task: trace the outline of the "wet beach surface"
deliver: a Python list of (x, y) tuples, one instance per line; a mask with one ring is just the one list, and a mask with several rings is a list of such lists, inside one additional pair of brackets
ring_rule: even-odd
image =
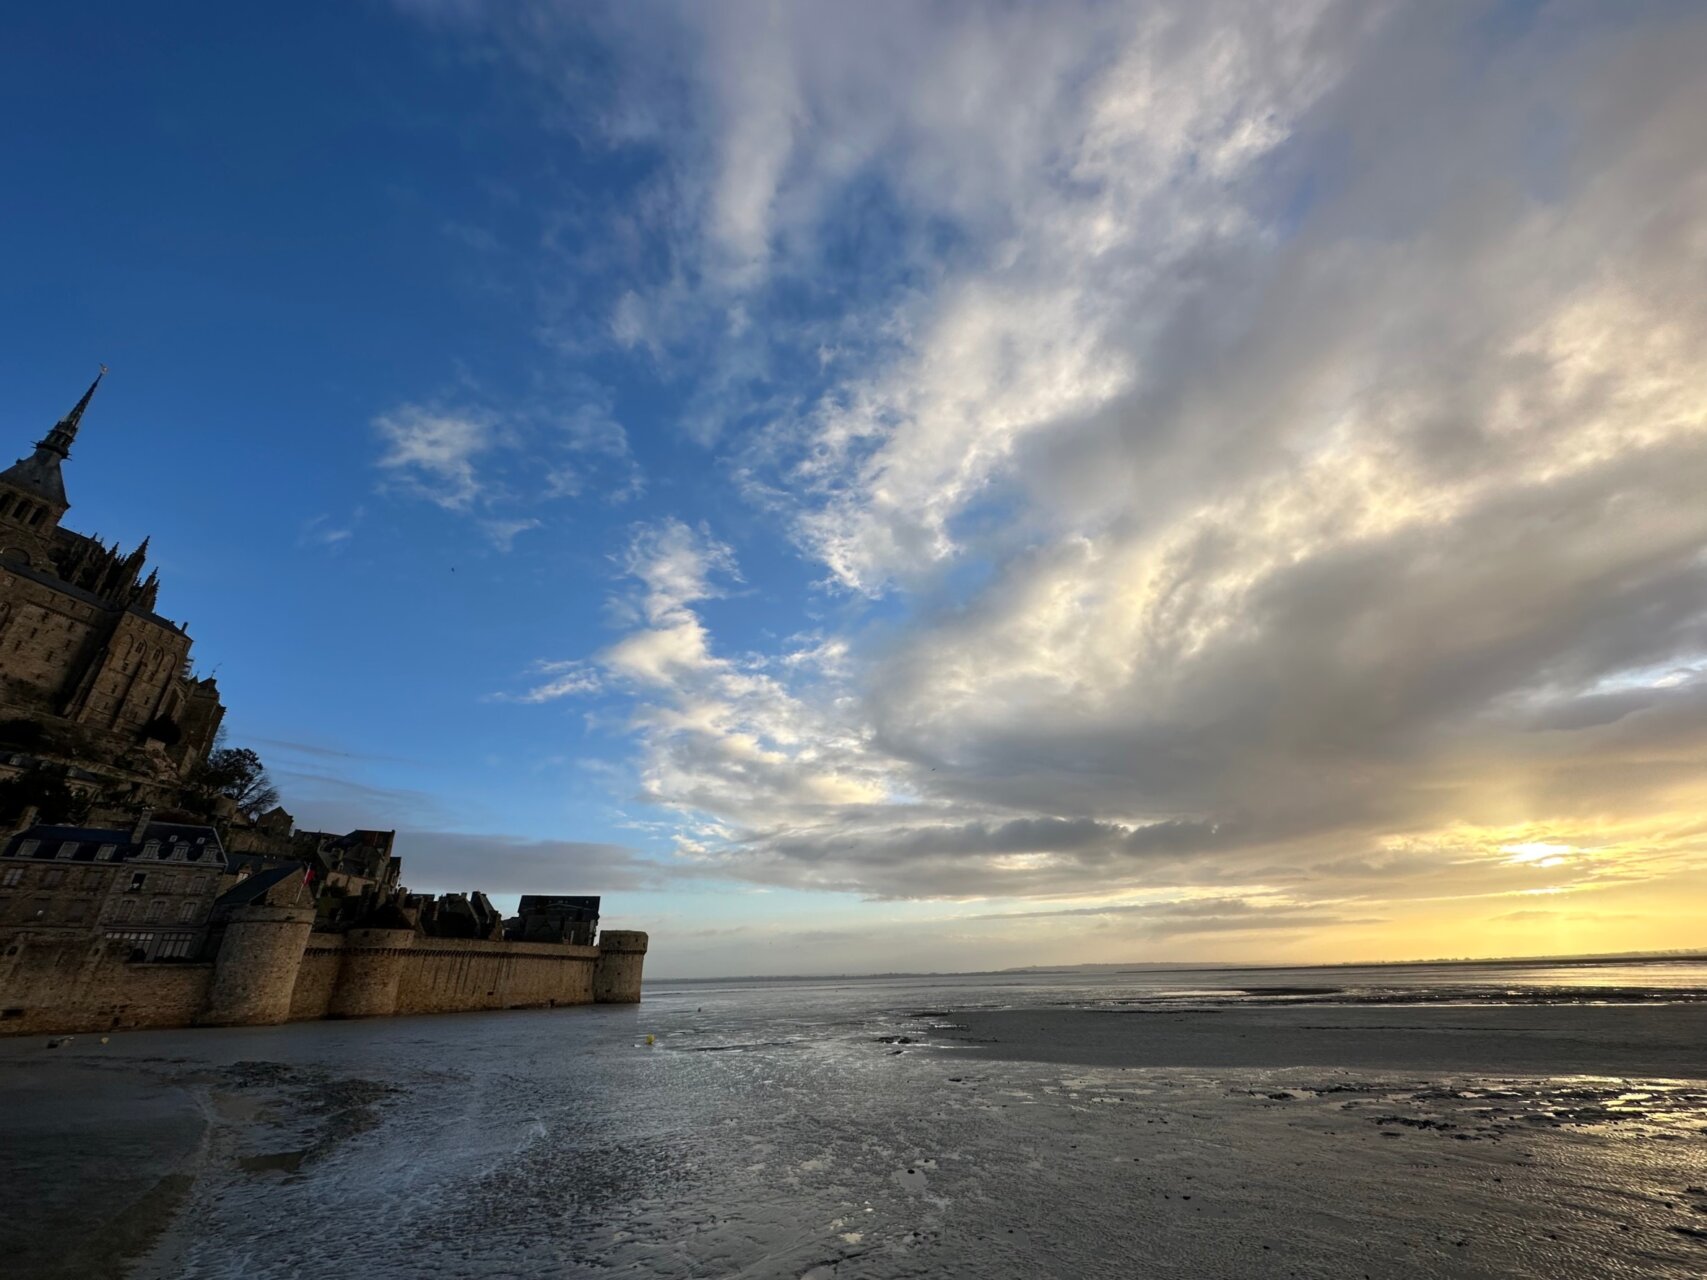
[(1045, 976), (803, 983), (657, 984), (644, 1005), (228, 1030), (81, 1037), (50, 1051), (41, 1037), (0, 1043), (0, 1177), (32, 1206), (0, 1223), (7, 1274), (22, 1276), (961, 1276), (1700, 1276), (1707, 1268), (1707, 1007), (1687, 981), (1627, 987), (1678, 996), (1597, 1003), (1544, 984), (1481, 983), (1478, 999), (1437, 984), (1400, 1001), (1391, 982), (1354, 989), (1277, 974), (1258, 996), (1182, 978)]
[(1587, 1005), (1548, 1003), (1492, 1005), (1233, 1006), (1191, 1010), (1023, 1009), (960, 1012), (938, 1035), (981, 1057), (1120, 1067), (1274, 1068), (1284, 1066), (1320, 1066), (1421, 1071), (1676, 1077), (1707, 1076), (1707, 1002), (1651, 1006), (1647, 1004)]

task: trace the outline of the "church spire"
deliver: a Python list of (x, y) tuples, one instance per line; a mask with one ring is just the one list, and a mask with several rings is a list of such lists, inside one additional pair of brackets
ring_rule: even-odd
[(107, 369), (104, 363), (94, 380), (74, 407), (36, 446), (38, 450), (45, 450), (56, 454), (62, 459), (67, 458), (81, 419)]

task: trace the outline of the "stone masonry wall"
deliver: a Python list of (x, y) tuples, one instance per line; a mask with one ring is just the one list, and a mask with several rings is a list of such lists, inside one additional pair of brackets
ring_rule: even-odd
[(645, 932), (604, 930), (599, 937), (599, 958), (595, 969), (594, 998), (598, 1003), (636, 1003), (640, 1001), (644, 958), (650, 940)]
[[(290, 1020), (395, 1014), (415, 1014), (592, 1003), (594, 996), (593, 977), (599, 954), (597, 948), (404, 936), (388, 940), (381, 931), (359, 931), (350, 936), (312, 934), (298, 972), (290, 1008)], [(407, 946), (384, 945), (407, 940)]]
[(340, 935), (311, 934), (296, 979), (289, 1012), (290, 1021), (319, 1019), (327, 1016), (333, 992), (337, 984), (343, 959), (343, 940)]
[(397, 1014), (431, 1013), (592, 1003), (593, 974), (598, 955), (597, 948), (546, 944), (422, 938), (407, 957), (398, 986)]
[(85, 660), (98, 639), (108, 616), (100, 606), (55, 590), (33, 579), (8, 571), (0, 561), (0, 672), (0, 700), (56, 712), (55, 696), (63, 692), (80, 660)]
[(347, 1016), (380, 1016), (638, 1001), (645, 934), (614, 935), (608, 954), (595, 947), (432, 938), (374, 930), (342, 935), (310, 934), (308, 911), (286, 908), (252, 908), (230, 926), (216, 963), (129, 963), (127, 944), (15, 934), (0, 953), (0, 1034), (60, 1033), (196, 1025), (251, 1025)]
[(10, 938), (0, 958), (0, 1034), (102, 1032), (115, 1029), (189, 1026), (207, 1003), (215, 967), (207, 963), (129, 963), (130, 944), (103, 940), (51, 938), (22, 934)]
[(216, 960), (216, 973), (207, 1004), (197, 1021), (213, 1025), (270, 1025), (288, 1020), (297, 979), (315, 915), (312, 907), (252, 906), (231, 915)]

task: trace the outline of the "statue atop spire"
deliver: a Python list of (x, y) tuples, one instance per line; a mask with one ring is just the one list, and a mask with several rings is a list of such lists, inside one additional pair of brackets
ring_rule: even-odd
[(96, 377), (76, 404), (36, 446), (38, 450), (45, 450), (55, 453), (62, 459), (67, 458), (82, 417), (108, 368), (103, 363)]

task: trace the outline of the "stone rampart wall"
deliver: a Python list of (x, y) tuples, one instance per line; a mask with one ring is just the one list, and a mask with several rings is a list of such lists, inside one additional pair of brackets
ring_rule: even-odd
[(421, 938), (405, 957), (397, 992), (396, 1013), (409, 1014), (581, 1004), (593, 1002), (593, 978), (598, 949), (563, 945)]
[(185, 1026), (191, 1024), (207, 1003), (214, 976), (213, 964), (177, 962), (129, 963), (129, 944), (99, 940), (74, 940), (18, 935), (8, 940), (0, 959), (0, 1034), (102, 1032), (114, 1029)]
[(316, 934), (311, 936), (299, 968), (290, 1006), (289, 1019), (293, 1021), (318, 1019), (327, 1016), (333, 992), (337, 984), (343, 959), (343, 938), (337, 935)]
[(593, 1003), (598, 948), (405, 936), (391, 940), (379, 931), (357, 931), (348, 936), (312, 934), (299, 968), (290, 1008), (290, 1019), (433, 1013)]
[(0, 1034), (58, 1033), (203, 1024), (250, 1025), (324, 1018), (420, 1014), (638, 1001), (645, 934), (615, 935), (620, 950), (555, 944), (427, 938), (404, 931), (357, 930), (345, 935), (311, 934), (306, 910), (254, 907), (228, 925), (217, 963), (130, 963), (125, 944), (15, 935), (0, 950)]
[(309, 907), (253, 906), (234, 913), (228, 920), (216, 960), (216, 971), (207, 1006), (197, 1020), (212, 1025), (268, 1025), (288, 1021), (301, 962), (312, 930), (314, 911)]
[(636, 1003), (640, 1001), (644, 959), (648, 946), (648, 935), (642, 932), (606, 930), (599, 937), (599, 959), (595, 970), (594, 999), (601, 1003)]

